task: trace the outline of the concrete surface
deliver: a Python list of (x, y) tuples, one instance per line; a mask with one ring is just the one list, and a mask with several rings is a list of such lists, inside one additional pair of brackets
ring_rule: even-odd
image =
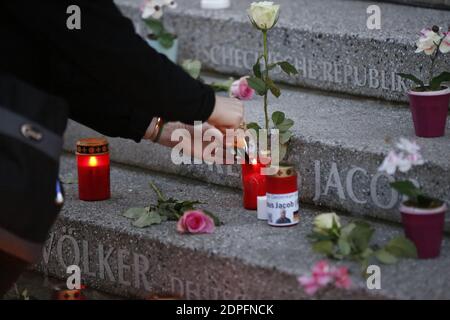
[[(342, 92), (397, 101), (406, 101), (405, 93), (410, 84), (395, 76), (397, 72), (412, 73), (418, 76), (430, 65), (429, 56), (414, 53), (416, 40), (421, 29), (437, 24), (446, 29), (449, 23), (450, 12), (445, 10), (427, 9), (373, 1), (369, 4), (376, 4), (381, 8), (381, 30), (368, 30), (366, 23), (369, 16), (366, 12), (368, 5), (367, 1), (329, 0), (277, 0), (281, 7), (281, 14), (277, 27), (269, 33), (269, 45), (273, 60), (287, 60), (296, 65), (300, 73), (298, 77), (288, 78), (279, 72), (274, 75), (274, 79), (297, 85), (329, 91)], [(248, 19), (246, 9), (252, 1), (232, 1), (231, 9), (221, 10), (201, 10), (199, 0), (181, 0), (176, 10), (167, 10), (165, 19), (167, 26), (177, 33), (180, 41), (179, 52), (179, 59), (194, 58), (201, 60), (208, 69), (226, 74), (245, 75), (251, 73), (251, 68), (262, 49), (262, 37), (251, 25)], [(138, 33), (146, 34), (147, 32), (140, 18), (139, 7), (140, 0), (116, 0), (123, 12), (134, 20)], [(436, 72), (444, 70), (450, 63), (450, 54), (437, 63)]]
[[(188, 299), (246, 299), (300, 299), (307, 298), (297, 284), (296, 277), (307, 272), (323, 256), (313, 253), (306, 237), (311, 231), (313, 218), (320, 210), (301, 206), (301, 221), (298, 226), (287, 228), (274, 228), (256, 219), (255, 212), (243, 210), (240, 193), (234, 190), (158, 173), (114, 165), (111, 175), (112, 199), (100, 202), (85, 202), (77, 200), (77, 184), (66, 184), (66, 203), (45, 247), (42, 261), (38, 268), (52, 276), (65, 277), (65, 265), (76, 263), (82, 268), (83, 282), (91, 287), (115, 294), (143, 297), (151, 293), (178, 295)], [(450, 299), (448, 266), (450, 262), (449, 239), (445, 238), (441, 258), (430, 260), (402, 260), (398, 265), (382, 266), (382, 290), (368, 291), (357, 264), (344, 262), (350, 269), (354, 283), (352, 289), (347, 291), (335, 289), (328, 290), (315, 298), (365, 298)], [(181, 235), (176, 232), (175, 222), (169, 222), (143, 229), (134, 228), (129, 220), (120, 215), (132, 206), (145, 206), (157, 199), (148, 186), (149, 179), (154, 181), (165, 194), (175, 196), (180, 199), (197, 199), (207, 203), (203, 206), (218, 214), (225, 224), (210, 235)], [(382, 243), (403, 231), (397, 226), (372, 222), (376, 228), (375, 243)], [(64, 179), (75, 176), (75, 162), (72, 156), (63, 156), (61, 170)]]
[[(400, 201), (398, 194), (389, 187), (387, 178), (376, 171), (384, 157), (392, 146), (392, 142), (401, 137), (418, 140), (427, 163), (414, 169), (406, 175), (397, 175), (397, 179), (416, 179), (430, 195), (450, 201), (450, 121), (447, 122), (447, 133), (445, 137), (431, 139), (415, 138), (410, 111), (402, 105), (340, 95), (325, 94), (317, 91), (283, 88), (282, 95), (278, 100), (274, 98), (270, 100), (270, 111), (281, 110), (296, 122), (293, 128), (295, 137), (291, 143), (288, 158), (300, 174), (299, 188), (302, 201), (318, 205), (340, 209), (359, 216), (371, 216), (399, 222), (400, 216), (397, 209)], [(145, 141), (139, 144), (121, 139), (110, 139), (112, 159), (118, 162), (184, 176), (222, 185), (240, 188), (240, 167), (196, 165), (174, 165), (170, 156), (171, 150)], [(75, 149), (77, 138), (100, 135), (71, 122), (65, 136), (65, 149), (71, 151)], [(258, 98), (245, 103), (247, 122), (256, 121), (262, 124), (263, 120), (262, 99)]]

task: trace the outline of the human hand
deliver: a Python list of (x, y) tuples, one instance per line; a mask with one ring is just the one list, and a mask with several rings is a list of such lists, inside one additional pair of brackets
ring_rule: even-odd
[(223, 132), (227, 129), (236, 129), (240, 126), (243, 121), (244, 113), (243, 103), (238, 99), (226, 97), (216, 96), (216, 101), (214, 109), (212, 113), (207, 122), (218, 129)]
[[(164, 125), (159, 139), (157, 143), (171, 148), (176, 147), (183, 150), (183, 156), (192, 156), (198, 159), (211, 163), (222, 161), (221, 163), (225, 163), (227, 155), (229, 159), (235, 159), (231, 149), (227, 148), (226, 144), (226, 140), (223, 133), (215, 127), (208, 123), (204, 123), (195, 126), (189, 125), (179, 122), (169, 122)], [(194, 137), (201, 140), (195, 144)], [(173, 136), (174, 141), (171, 140)]]

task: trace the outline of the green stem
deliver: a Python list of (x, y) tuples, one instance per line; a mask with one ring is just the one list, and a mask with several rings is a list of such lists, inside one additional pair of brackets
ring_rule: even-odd
[[(264, 55), (265, 68), (264, 77), (264, 81), (267, 85), (267, 80), (269, 77), (269, 72), (268, 65), (269, 67), (268, 60), (268, 47), (267, 34), (267, 30), (263, 30), (263, 36), (264, 50), (263, 57)], [(268, 107), (268, 90), (266, 90), (264, 97), (264, 103), (265, 123), (265, 127), (267, 131), (269, 130), (269, 126)]]
[(436, 51), (431, 58), (431, 63), (429, 75), (429, 80), (428, 85), (431, 86), (431, 83), (433, 78), (434, 72), (435, 62), (439, 54), (439, 48), (444, 38), (442, 38), (438, 44), (434, 43), (437, 45)]
[(158, 197), (161, 201), (165, 201), (165, 199), (162, 194), (160, 190), (158, 189), (154, 183), (150, 181), (149, 183), (152, 189), (154, 190)]

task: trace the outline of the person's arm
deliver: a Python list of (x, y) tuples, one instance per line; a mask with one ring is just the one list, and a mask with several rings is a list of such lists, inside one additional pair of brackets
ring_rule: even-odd
[[(193, 79), (179, 67), (149, 47), (146, 42), (137, 35), (130, 20), (122, 16), (112, 0), (81, 0), (77, 1), (55, 0), (30, 1), (25, 5), (13, 0), (2, 2), (3, 8), (21, 24), (31, 39), (44, 43), (46, 47), (51, 48), (56, 64), (53, 77), (53, 92), (68, 100), (70, 108), (70, 117), (108, 135), (125, 137), (139, 141), (144, 135), (152, 118), (159, 115), (167, 121), (180, 121), (191, 124), (194, 120), (205, 121), (212, 115), (215, 104), (215, 95), (211, 88)], [(68, 5), (77, 4), (81, 9), (81, 30), (67, 30), (66, 21), (69, 16), (66, 12)], [(94, 104), (92, 100), (105, 102)], [(93, 98), (97, 94), (99, 99)]]

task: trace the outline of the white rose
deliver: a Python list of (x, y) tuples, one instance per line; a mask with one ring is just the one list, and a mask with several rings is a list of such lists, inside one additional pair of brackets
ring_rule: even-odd
[(280, 5), (274, 5), (273, 2), (265, 1), (261, 2), (253, 2), (248, 10), (249, 17), (253, 24), (257, 26), (259, 29), (266, 30), (270, 29), (276, 24), (278, 17)]
[(416, 44), (418, 49), (414, 52), (418, 53), (423, 52), (427, 55), (431, 55), (435, 53), (435, 52), (438, 48), (438, 46), (441, 41), (442, 37), (439, 33), (434, 31), (430, 29), (423, 29), (421, 32), (421, 36), (417, 42)]
[(318, 215), (314, 220), (314, 224), (316, 228), (320, 229), (325, 230), (331, 229), (333, 226), (333, 221), (340, 229), (340, 218), (333, 212), (331, 213), (327, 213)]

